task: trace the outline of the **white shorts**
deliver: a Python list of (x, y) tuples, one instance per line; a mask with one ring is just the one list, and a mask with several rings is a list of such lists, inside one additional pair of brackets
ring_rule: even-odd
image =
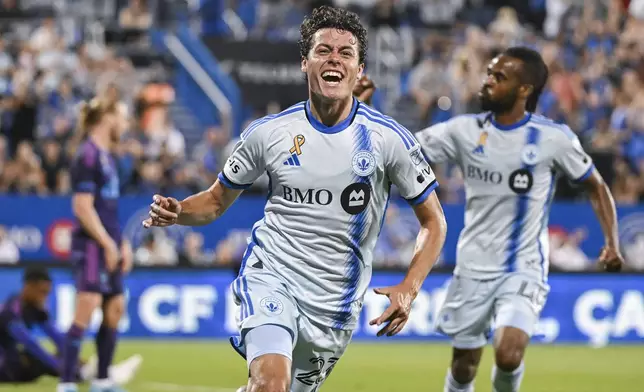
[(458, 276), (454, 276), (448, 286), (445, 301), (438, 317), (437, 330), (442, 333), (452, 338), (452, 343), (455, 348), (468, 349), (484, 347), (492, 334), (492, 323), (496, 328), (508, 326), (521, 329), (531, 337), (539, 320), (540, 313), (544, 306), (549, 289), (548, 285), (536, 278), (519, 273), (511, 273), (498, 278), (489, 280), (479, 280)]
[(239, 323), (240, 335), (232, 338), (231, 343), (239, 354), (246, 358), (245, 335), (253, 328), (268, 324), (280, 326), (289, 331), (293, 339), (291, 392), (314, 392), (322, 384), (346, 349), (352, 337), (352, 331), (336, 329), (318, 324), (300, 313), (295, 300), (289, 292), (287, 285), (279, 276), (269, 271), (247, 268), (244, 273), (233, 282), (233, 292), (240, 311)]

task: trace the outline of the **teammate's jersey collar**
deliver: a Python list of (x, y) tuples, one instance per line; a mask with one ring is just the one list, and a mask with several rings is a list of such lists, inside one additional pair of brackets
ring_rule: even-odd
[(521, 127), (530, 121), (532, 114), (533, 113), (527, 112), (526, 112), (523, 118), (517, 122), (513, 124), (507, 125), (503, 125), (496, 122), (493, 114), (490, 114), (489, 119), (493, 126), (500, 130), (504, 131), (508, 131), (516, 129)]
[(340, 132), (347, 128), (352, 122), (356, 114), (357, 110), (359, 106), (359, 101), (353, 97), (352, 109), (348, 117), (339, 123), (331, 127), (329, 127), (317, 120), (310, 110), (310, 100), (306, 100), (305, 110), (306, 116), (309, 122), (317, 131), (328, 134), (332, 134)]

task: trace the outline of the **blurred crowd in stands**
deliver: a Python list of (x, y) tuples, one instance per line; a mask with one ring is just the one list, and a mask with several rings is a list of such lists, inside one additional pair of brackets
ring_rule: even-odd
[[(568, 125), (577, 133), (609, 184), (618, 204), (636, 204), (644, 197), (644, 0), (306, 0), (220, 0), (229, 10), (234, 10), (248, 29), (249, 36), (269, 40), (298, 40), (301, 20), (314, 7), (325, 4), (343, 6), (358, 12), (370, 28), (370, 36), (379, 29), (410, 32), (413, 54), (399, 73), (400, 87), (394, 104), (386, 111), (414, 131), (457, 115), (480, 110), (476, 98), (488, 61), (508, 45), (527, 45), (539, 49), (550, 68), (550, 79), (537, 111)], [(121, 100), (128, 106), (130, 129), (118, 150), (123, 194), (185, 194), (205, 188), (214, 180), (238, 131), (217, 126), (202, 130), (202, 140), (188, 145), (174, 115), (174, 92), (170, 84), (171, 68), (159, 61), (141, 65), (115, 45), (108, 45), (71, 33), (59, 15), (0, 23), (0, 193), (63, 195), (71, 192), (68, 164), (78, 144), (75, 128), (79, 102), (96, 94)], [(403, 217), (398, 209), (390, 208), (378, 250), (378, 264), (393, 267), (413, 251), (414, 223)], [(147, 0), (117, 1), (100, 4), (115, 4), (116, 31), (147, 30), (157, 22)], [(136, 253), (140, 264), (174, 254), (168, 264), (181, 263), (181, 259), (212, 260), (212, 254), (197, 251), (203, 239), (196, 235), (185, 241), (185, 251), (170, 252), (152, 235)], [(444, 203), (462, 203), (464, 199), (462, 175), (457, 167), (446, 165), (437, 168)], [(245, 247), (245, 233), (232, 233), (214, 253), (222, 260), (238, 258)], [(558, 185), (557, 199), (580, 199), (580, 190), (562, 180)], [(35, 1), (0, 0), (0, 17), (20, 9), (22, 3), (39, 3)], [(562, 234), (554, 229), (550, 236), (557, 241)], [(568, 237), (579, 240), (583, 235), (572, 232)], [(145, 40), (139, 41), (139, 50), (146, 47)]]

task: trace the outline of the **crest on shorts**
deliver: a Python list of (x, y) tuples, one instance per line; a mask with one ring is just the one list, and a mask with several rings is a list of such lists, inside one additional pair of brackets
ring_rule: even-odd
[(352, 166), (353, 172), (357, 175), (361, 177), (365, 177), (371, 175), (375, 171), (376, 167), (376, 160), (374, 155), (370, 151), (362, 150), (354, 154), (352, 161)]
[(271, 315), (278, 315), (282, 313), (284, 309), (283, 303), (277, 298), (273, 297), (265, 297), (260, 301), (260, 305), (262, 309), (266, 314)]

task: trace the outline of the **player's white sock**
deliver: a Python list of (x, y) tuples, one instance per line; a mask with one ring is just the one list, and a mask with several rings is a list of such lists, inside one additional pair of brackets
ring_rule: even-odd
[(448, 369), (445, 381), (444, 392), (474, 392), (474, 387), (472, 382), (466, 384), (462, 384), (455, 380), (453, 377), (451, 369)]
[(77, 392), (78, 390), (77, 385), (74, 383), (59, 383), (57, 387), (57, 392)]
[(506, 372), (500, 369), (499, 370), (495, 364), (492, 371), (492, 376), (493, 392), (518, 392), (522, 381), (525, 369), (523, 361), (518, 368), (511, 372)]

